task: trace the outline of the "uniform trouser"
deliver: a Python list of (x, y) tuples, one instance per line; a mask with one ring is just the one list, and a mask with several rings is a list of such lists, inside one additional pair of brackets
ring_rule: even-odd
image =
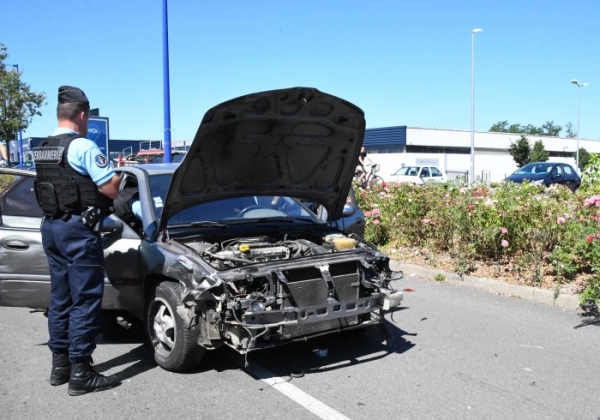
[(45, 219), (42, 225), (42, 243), (48, 259), (51, 279), (51, 299), (48, 315), (48, 325), (50, 338), (48, 344), (53, 353), (62, 353), (68, 351), (71, 362), (78, 362), (89, 358), (96, 347), (95, 338), (101, 328), (101, 304), (103, 292), (104, 270), (104, 257), (100, 234), (83, 225), (79, 216), (74, 216), (65, 221), (61, 219)]

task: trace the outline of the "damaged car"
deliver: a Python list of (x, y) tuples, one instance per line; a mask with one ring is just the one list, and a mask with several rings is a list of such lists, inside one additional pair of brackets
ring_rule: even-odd
[[(142, 321), (146, 338), (158, 365), (167, 370), (179, 372), (199, 364), (206, 352), (226, 345), (242, 353), (343, 331), (382, 324), (385, 313), (401, 303), (404, 294), (391, 286), (403, 273), (391, 271), (389, 257), (358, 235), (342, 231), (333, 221), (343, 219), (351, 210), (346, 203), (365, 130), (363, 110), (349, 102), (313, 88), (289, 88), (246, 95), (215, 106), (205, 114), (190, 149), (181, 163), (125, 166), (115, 169), (121, 178), (122, 198), (127, 205), (139, 206), (138, 218), (130, 210), (109, 215), (102, 227), (106, 264), (103, 310), (125, 312)], [(34, 202), (33, 181), (35, 174), (30, 171), (8, 170), (15, 178), (0, 197), (0, 265), (0, 305), (47, 309), (50, 292), (49, 274), (39, 232), (41, 212)], [(304, 203), (316, 203), (326, 210), (327, 220), (320, 219)]]

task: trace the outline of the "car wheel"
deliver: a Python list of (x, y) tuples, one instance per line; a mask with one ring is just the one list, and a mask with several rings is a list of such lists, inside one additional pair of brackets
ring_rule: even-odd
[(145, 315), (145, 329), (148, 342), (154, 352), (154, 358), (157, 364), (166, 370), (177, 372), (188, 369), (200, 363), (206, 351), (203, 347), (198, 345), (198, 328), (185, 328), (183, 319), (177, 312), (177, 308), (183, 305), (181, 299), (182, 287), (179, 283), (164, 281), (157, 285), (150, 294)]

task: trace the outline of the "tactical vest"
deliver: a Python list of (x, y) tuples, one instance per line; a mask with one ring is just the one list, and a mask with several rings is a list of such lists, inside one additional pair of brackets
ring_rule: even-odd
[(84, 176), (75, 171), (68, 162), (68, 150), (72, 141), (81, 136), (77, 134), (62, 134), (57, 136), (52, 136), (42, 140), (39, 146), (32, 149), (38, 179), (35, 182), (36, 198), (46, 217), (68, 217), (73, 214), (79, 214), (89, 207), (99, 208), (106, 213), (113, 201), (100, 193), (97, 186), (92, 180), (90, 176)]

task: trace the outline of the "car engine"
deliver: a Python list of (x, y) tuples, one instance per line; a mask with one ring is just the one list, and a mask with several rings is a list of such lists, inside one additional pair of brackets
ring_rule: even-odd
[(299, 258), (354, 249), (359, 241), (341, 234), (331, 234), (322, 238), (321, 245), (306, 239), (288, 239), (278, 240), (265, 236), (232, 239), (221, 243), (186, 243), (195, 250), (210, 264), (218, 270), (228, 269), (256, 263)]

